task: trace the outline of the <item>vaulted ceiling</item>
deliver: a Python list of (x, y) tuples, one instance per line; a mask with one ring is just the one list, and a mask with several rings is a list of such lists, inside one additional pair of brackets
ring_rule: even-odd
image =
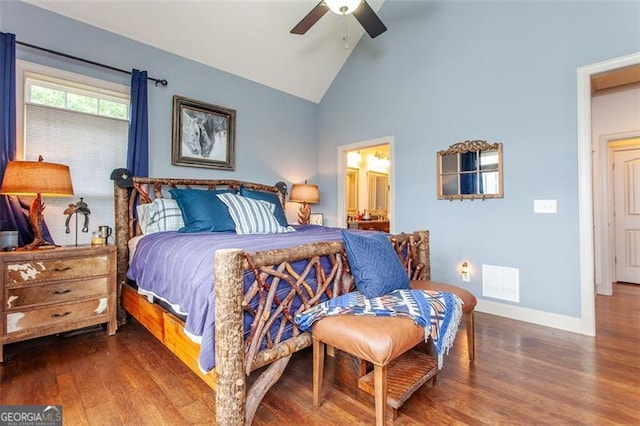
[[(318, 0), (137, 0), (23, 0), (26, 2), (68, 17), (124, 36), (314, 102), (319, 102), (364, 32), (353, 16), (349, 15), (345, 17), (329, 12), (304, 35), (293, 35), (288, 32), (317, 4)], [(379, 10), (384, 0), (367, 1), (375, 11)], [(343, 40), (344, 24), (348, 32), (347, 49)]]

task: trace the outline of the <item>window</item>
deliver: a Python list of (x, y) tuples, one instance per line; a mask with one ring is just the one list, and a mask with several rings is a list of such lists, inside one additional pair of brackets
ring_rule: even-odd
[[(43, 197), (46, 207), (44, 216), (55, 243), (62, 245), (73, 245), (76, 241), (76, 228), (78, 244), (90, 244), (91, 232), (96, 232), (99, 225), (114, 226), (113, 182), (110, 178), (111, 170), (125, 166), (128, 134), (129, 96), (127, 87), (92, 79), (83, 76), (22, 63), (23, 68), (19, 75), (22, 81), (24, 107), (21, 111), (24, 115), (23, 143), (18, 152), (18, 158), (35, 162), (41, 154), (45, 161), (69, 165), (75, 194), (72, 198), (59, 198)], [(76, 223), (84, 219), (71, 216), (69, 223), (69, 233), (66, 233), (64, 210), (82, 198), (87, 203), (91, 213), (88, 233), (81, 233), (83, 223)]]
[(25, 77), (25, 102), (28, 103), (66, 109), (74, 111), (119, 119), (128, 120), (129, 99), (121, 96), (110, 94), (106, 91), (94, 87), (82, 88), (78, 85), (72, 86), (73, 83), (60, 81), (56, 83), (45, 76), (28, 73)]

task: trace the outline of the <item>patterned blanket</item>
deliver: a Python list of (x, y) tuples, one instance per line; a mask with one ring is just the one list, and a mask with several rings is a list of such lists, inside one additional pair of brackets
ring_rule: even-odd
[(443, 355), (452, 347), (462, 315), (462, 300), (457, 296), (451, 293), (425, 290), (396, 290), (388, 294), (376, 298), (366, 299), (358, 290), (321, 303), (297, 315), (294, 321), (302, 331), (310, 330), (313, 323), (325, 317), (340, 315), (402, 316), (412, 318), (416, 324), (425, 327), (425, 341), (431, 338), (438, 354), (438, 366), (442, 369)]

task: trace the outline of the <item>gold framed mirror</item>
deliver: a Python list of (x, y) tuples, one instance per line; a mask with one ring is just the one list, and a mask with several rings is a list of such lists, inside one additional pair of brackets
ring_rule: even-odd
[(382, 217), (386, 217), (388, 213), (389, 182), (389, 178), (388, 174), (370, 171), (367, 173), (368, 179), (368, 187), (369, 191), (368, 204), (368, 210), (370, 215)]
[(358, 208), (358, 190), (359, 186), (358, 182), (359, 176), (359, 170), (355, 168), (348, 167), (346, 177), (346, 203), (347, 215), (356, 215)]
[(438, 151), (437, 156), (437, 183), (438, 199), (446, 199), (451, 200), (503, 198), (502, 143), (490, 144), (482, 140), (473, 140), (453, 144), (446, 150)]

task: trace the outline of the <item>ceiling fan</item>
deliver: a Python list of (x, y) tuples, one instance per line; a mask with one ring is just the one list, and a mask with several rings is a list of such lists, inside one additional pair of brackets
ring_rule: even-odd
[(292, 34), (296, 34), (300, 35), (304, 34), (322, 17), (330, 10), (337, 14), (345, 16), (352, 13), (372, 39), (385, 32), (387, 28), (365, 0), (322, 0), (289, 32)]

